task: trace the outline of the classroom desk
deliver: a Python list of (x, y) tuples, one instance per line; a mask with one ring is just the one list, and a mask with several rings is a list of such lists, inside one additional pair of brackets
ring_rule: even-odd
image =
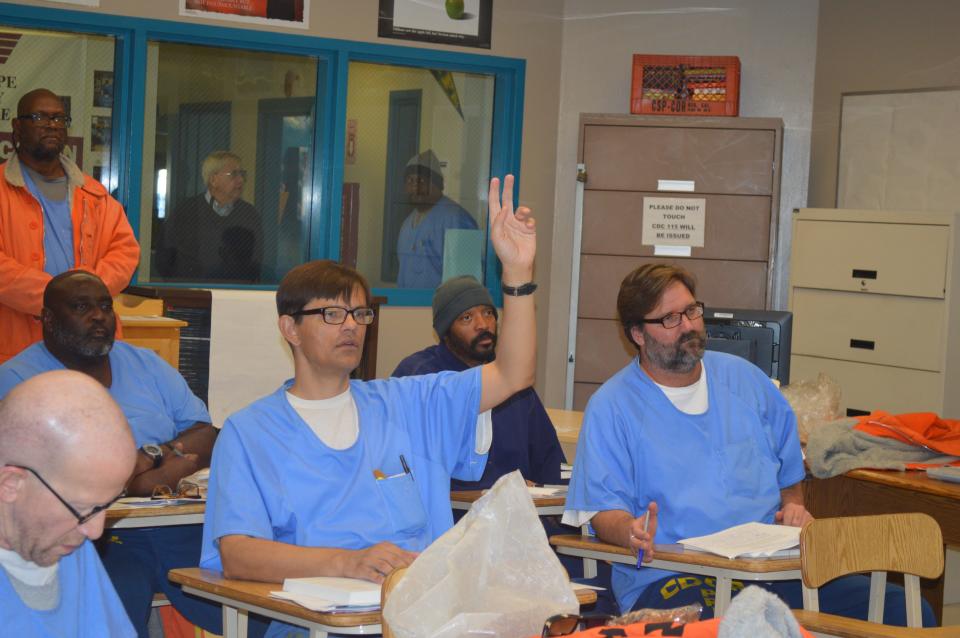
[[(653, 561), (643, 564), (648, 567), (712, 577), (716, 578), (715, 615), (721, 616), (726, 612), (732, 597), (732, 580), (761, 581), (792, 580), (800, 578), (800, 557), (757, 559), (729, 559), (711, 554), (686, 550), (678, 545), (655, 545)], [(603, 560), (636, 566), (636, 555), (627, 548), (605, 543), (592, 536), (574, 535), (558, 535), (550, 537), (549, 542), (556, 547), (559, 554), (574, 556), (590, 560)]]
[(106, 513), (105, 528), (120, 529), (196, 524), (202, 524), (204, 519), (205, 501), (193, 504), (153, 507), (129, 507), (119, 503), (111, 506)]
[(842, 638), (863, 638), (867, 636), (871, 638), (957, 638), (958, 632), (956, 627), (911, 628), (877, 624), (861, 620), (835, 616), (826, 621), (815, 612), (804, 610), (791, 610), (800, 625), (806, 627), (816, 626), (817, 634), (808, 629), (813, 635), (835, 636)]
[[(930, 515), (940, 524), (945, 545), (960, 546), (960, 485), (928, 478), (924, 471), (911, 471), (903, 472), (863, 469), (828, 479), (809, 479), (804, 482), (805, 504), (814, 517), (846, 516), (912, 512), (921, 512)], [(934, 580), (921, 579), (921, 588), (924, 596), (933, 607), (938, 619), (942, 621), (944, 576)]]
[[(537, 497), (532, 499), (536, 508), (538, 516), (562, 516), (564, 510), (565, 496), (556, 496), (554, 497)], [(480, 498), (483, 494), (483, 490), (472, 490), (468, 491), (451, 491), (451, 505), (453, 509), (460, 510), (469, 510), (474, 502)]]
[[(170, 571), (169, 576), (172, 582), (180, 584), (185, 592), (223, 605), (224, 629), (223, 638), (246, 638), (248, 613), (253, 612), (274, 620), (308, 628), (310, 638), (323, 638), (329, 633), (364, 635), (381, 633), (380, 611), (349, 614), (332, 614), (312, 611), (294, 603), (269, 597), (269, 592), (283, 588), (280, 584), (225, 579), (220, 572), (196, 568), (183, 568)], [(596, 603), (596, 591), (588, 589), (575, 589), (580, 605)]]

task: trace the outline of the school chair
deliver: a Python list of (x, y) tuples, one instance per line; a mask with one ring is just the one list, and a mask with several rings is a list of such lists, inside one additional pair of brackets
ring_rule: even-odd
[[(920, 636), (941, 636), (940, 629), (898, 629), (881, 625), (884, 605), (886, 578), (888, 570), (904, 574), (907, 621), (910, 628), (921, 628), (920, 578), (938, 578), (944, 570), (944, 547), (940, 527), (933, 518), (925, 514), (910, 513), (869, 516), (829, 518), (814, 520), (803, 527), (800, 538), (804, 609), (795, 611), (795, 615), (802, 626), (818, 635), (850, 637), (887, 635)], [(853, 620), (819, 612), (819, 586), (849, 573), (871, 573), (870, 596), (867, 621)]]

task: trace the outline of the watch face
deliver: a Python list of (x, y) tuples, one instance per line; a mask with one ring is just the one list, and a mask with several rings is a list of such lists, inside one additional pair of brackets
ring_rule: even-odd
[(147, 444), (141, 447), (145, 453), (152, 457), (159, 457), (163, 455), (162, 449), (159, 445), (153, 444)]

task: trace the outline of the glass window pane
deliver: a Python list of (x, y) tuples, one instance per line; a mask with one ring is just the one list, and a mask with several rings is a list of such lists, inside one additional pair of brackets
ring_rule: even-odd
[(116, 196), (117, 178), (116, 168), (111, 163), (111, 152), (113, 101), (114, 41), (112, 37), (65, 32), (41, 31), (0, 25), (0, 119), (4, 130), (0, 134), (0, 161), (5, 161), (15, 153), (9, 121), (17, 114), (17, 103), (23, 95), (35, 89), (46, 88), (59, 95), (66, 111), (72, 120), (68, 130), (64, 153), (76, 162), (84, 172), (99, 180)]
[(140, 281), (236, 284), (275, 284), (291, 267), (307, 259), (311, 196), (311, 160), (314, 148), (317, 58), (151, 41), (148, 48), (148, 73), (145, 121), (141, 245), (150, 246), (141, 263)]
[(482, 282), (486, 247), (486, 195), (488, 188), (493, 116), (494, 76), (390, 65), (353, 62), (349, 70), (344, 180), (343, 261), (357, 266), (375, 288), (432, 289), (451, 276), (471, 273)]

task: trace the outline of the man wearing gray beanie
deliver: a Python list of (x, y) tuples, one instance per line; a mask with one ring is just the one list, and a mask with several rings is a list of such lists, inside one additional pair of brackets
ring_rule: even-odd
[[(446, 370), (460, 371), (494, 361), (497, 338), (497, 311), (488, 290), (470, 275), (448, 279), (436, 289), (433, 300), (433, 326), (441, 343), (410, 355), (399, 364), (392, 376), (398, 377), (428, 374)], [(475, 490), (488, 488), (502, 475), (519, 469), (526, 480), (532, 483), (557, 484), (560, 480), (560, 465), (565, 459), (555, 430), (537, 394), (532, 387), (519, 392), (492, 410), (493, 439), (484, 473), (479, 481), (469, 482), (451, 479), (451, 490)]]

